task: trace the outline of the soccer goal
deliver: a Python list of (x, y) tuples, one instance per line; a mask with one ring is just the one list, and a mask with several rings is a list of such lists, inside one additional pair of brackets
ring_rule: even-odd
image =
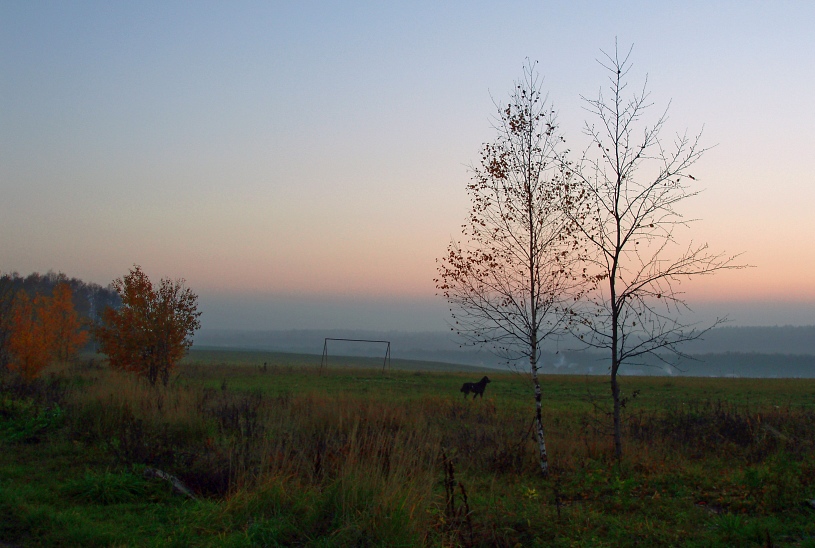
[(390, 357), (391, 345), (390, 341), (380, 340), (350, 339), (342, 338), (325, 338), (324, 343), (324, 347), (320, 367), (320, 372), (322, 372), (323, 367), (328, 365), (328, 341), (343, 342), (372, 343), (385, 344), (386, 348), (382, 371), (384, 372), (386, 366), (390, 367)]

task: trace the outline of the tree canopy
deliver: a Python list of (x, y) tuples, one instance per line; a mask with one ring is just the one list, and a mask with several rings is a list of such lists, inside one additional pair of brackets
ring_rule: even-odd
[(541, 414), (541, 391), (538, 376), (541, 343), (547, 338), (559, 334), (571, 317), (571, 302), (581, 294), (588, 279), (576, 270), (580, 232), (574, 229), (571, 215), (565, 212), (576, 204), (563, 159), (563, 140), (557, 130), (555, 114), (540, 89), (541, 81), (533, 66), (529, 66), (513, 91), (507, 104), (498, 108), (495, 141), (483, 145), (480, 166), (473, 168), (472, 180), (467, 188), (472, 204), (467, 222), (462, 229), (463, 242), (451, 241), (446, 257), (438, 261), (439, 276), (435, 285), (450, 304), (454, 322), (452, 330), (470, 344), (485, 345), (511, 365), (528, 364), (535, 392), (537, 434), (542, 475), (548, 475), (548, 463)]
[(193, 333), (200, 328), (200, 313), (197, 309), (197, 295), (184, 286), (185, 280), (162, 279), (156, 287), (138, 265), (134, 266), (127, 275), (112, 283), (123, 304), (118, 309), (108, 308), (103, 311), (101, 324), (95, 329), (95, 335), (100, 345), (100, 351), (107, 355), (111, 366), (142, 375), (153, 385), (160, 380), (166, 386), (172, 371), (191, 346)]

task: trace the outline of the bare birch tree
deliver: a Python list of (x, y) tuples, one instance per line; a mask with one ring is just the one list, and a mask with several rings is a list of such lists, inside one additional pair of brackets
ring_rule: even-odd
[(649, 126), (643, 119), (650, 104), (646, 86), (632, 94), (627, 91), (631, 49), (622, 57), (615, 44), (614, 56), (605, 54), (600, 63), (608, 72), (609, 82), (607, 92), (601, 88), (597, 98), (583, 98), (595, 121), (584, 126), (590, 143), (580, 162), (572, 166), (575, 183), (581, 185), (584, 198), (576, 220), (594, 251), (589, 260), (589, 275), (602, 282), (587, 297), (588, 308), (582, 322), (585, 331), (581, 336), (589, 346), (607, 350), (610, 354), (610, 383), (613, 405), (613, 434), (615, 455), (619, 461), (622, 452), (620, 412), (625, 400), (621, 395), (618, 375), (621, 365), (639, 363), (646, 356), (654, 357), (671, 367), (681, 354), (680, 344), (697, 338), (707, 330), (681, 321), (680, 313), (688, 308), (679, 287), (681, 281), (694, 276), (707, 275), (725, 269), (739, 268), (733, 257), (709, 251), (707, 244), (679, 244), (679, 229), (691, 223), (677, 210), (680, 204), (699, 192), (690, 187), (695, 178), (688, 172), (706, 150), (700, 146), (699, 136), (677, 135), (668, 143), (660, 137), (667, 121), (667, 110)]
[(517, 83), (507, 106), (497, 105), (499, 114), (495, 124), (497, 140), (482, 147), (480, 167), (472, 167), (473, 177), (467, 188), (473, 204), (468, 220), (462, 227), (463, 242), (451, 242), (446, 257), (437, 261), (439, 276), (435, 281), (439, 291), (450, 303), (454, 321), (453, 330), (467, 342), (484, 346), (511, 364), (523, 359), (528, 363), (535, 396), (535, 418), (541, 473), (547, 477), (549, 468), (541, 410), (542, 394), (538, 375), (541, 341), (562, 331), (563, 320), (568, 319), (569, 305), (584, 279), (573, 274), (575, 242), (570, 230), (570, 217), (562, 211), (572, 205), (564, 175), (561, 151), (563, 140), (557, 132), (554, 112), (541, 92), (541, 79), (529, 64), (522, 80)]

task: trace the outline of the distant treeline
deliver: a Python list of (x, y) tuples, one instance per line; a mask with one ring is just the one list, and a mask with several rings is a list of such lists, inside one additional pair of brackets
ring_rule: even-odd
[[(710, 331), (698, 340), (687, 343), (683, 348), (685, 352), (694, 354), (703, 353), (719, 353), (730, 352), (753, 353), (775, 353), (797, 355), (815, 355), (815, 325), (807, 326), (725, 327), (716, 328)], [(815, 323), (815, 310), (813, 310), (813, 323)]]
[[(815, 377), (815, 326), (799, 327), (728, 327), (711, 330), (703, 339), (690, 343), (682, 349), (691, 357), (673, 361), (677, 367), (670, 367), (656, 358), (647, 359), (638, 364), (628, 364), (621, 369), (621, 374), (640, 375), (736, 376), (743, 377)], [(462, 346), (447, 332), (394, 332), (343, 330), (287, 330), (263, 331), (204, 329), (197, 334), (195, 342), (197, 347), (236, 348), (310, 354), (321, 354), (325, 337), (338, 338), (385, 340), (391, 341), (392, 358), (447, 362), (505, 369), (506, 365), (485, 349)], [(608, 356), (586, 350), (578, 350), (561, 341), (559, 349), (550, 341), (544, 348), (540, 363), (544, 374), (608, 374)], [(330, 341), (328, 350), (332, 356), (384, 357), (385, 348), (383, 344)]]
[[(493, 361), (488, 351), (470, 346), (462, 346), (450, 332), (365, 331), (361, 330), (249, 330), (203, 329), (196, 338), (196, 344), (201, 345), (296, 352), (313, 354), (322, 352), (325, 337), (357, 339), (390, 340), (393, 356), (419, 358), (418, 354), (426, 354), (434, 359), (440, 354), (458, 355), (467, 354), (480, 361)], [(794, 355), (815, 355), (815, 325), (799, 327), (794, 326), (768, 327), (724, 327), (713, 329), (698, 340), (687, 343), (680, 349), (687, 354), (700, 355), (704, 354), (747, 353)], [(332, 343), (332, 351), (338, 354), (355, 355), (378, 355), (382, 353), (376, 345), (356, 343)], [(546, 341), (543, 347), (544, 353), (572, 352), (580, 349), (579, 341)]]
[[(20, 310), (21, 302), (36, 302), (38, 295), (48, 299), (53, 298), (57, 284), (66, 284), (71, 290), (70, 300), (73, 305), (73, 310), (78, 316), (81, 329), (85, 330), (98, 321), (103, 310), (108, 306), (117, 307), (121, 304), (118, 294), (111, 288), (69, 277), (62, 273), (49, 272), (43, 275), (36, 272), (24, 277), (15, 272), (13, 273), (0, 273), (0, 369), (8, 367), (12, 357), (13, 335), (16, 315)], [(36, 313), (31, 310), (23, 314), (40, 314), (36, 322), (43, 322), (42, 310)], [(38, 343), (43, 348), (48, 347), (42, 337), (37, 336)], [(34, 363), (38, 360), (26, 359), (25, 364)], [(25, 293), (27, 298), (20, 300), (21, 293)], [(32, 332), (30, 327), (22, 330)], [(87, 344), (94, 345), (93, 341)]]
[[(815, 355), (743, 352), (694, 354), (677, 359), (671, 355), (662, 356), (664, 361), (655, 356), (645, 357), (637, 363), (627, 364), (620, 368), (620, 375), (642, 376), (739, 377), (764, 378), (815, 378)], [(608, 374), (609, 361), (606, 355), (589, 352), (569, 352), (556, 355), (544, 354), (541, 360), (541, 371), (546, 374), (596, 375)]]
[(93, 322), (98, 320), (102, 311), (108, 306), (117, 307), (121, 304), (118, 294), (110, 286), (104, 287), (98, 284), (85, 282), (76, 278), (70, 278), (63, 273), (57, 273), (50, 271), (45, 274), (33, 273), (24, 277), (15, 272), (0, 275), (0, 315), (18, 291), (24, 290), (32, 297), (39, 294), (46, 295), (51, 295), (55, 286), (60, 283), (66, 283), (71, 289), (74, 306), (81, 317)]

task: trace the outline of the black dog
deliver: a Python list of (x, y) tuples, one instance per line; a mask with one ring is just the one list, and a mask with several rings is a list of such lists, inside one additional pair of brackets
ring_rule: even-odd
[(487, 383), (491, 382), (487, 376), (484, 376), (481, 380), (476, 383), (464, 383), (460, 391), (464, 393), (465, 400), (470, 392), (474, 393), (473, 394), (473, 400), (478, 394), (483, 400), (483, 396)]

